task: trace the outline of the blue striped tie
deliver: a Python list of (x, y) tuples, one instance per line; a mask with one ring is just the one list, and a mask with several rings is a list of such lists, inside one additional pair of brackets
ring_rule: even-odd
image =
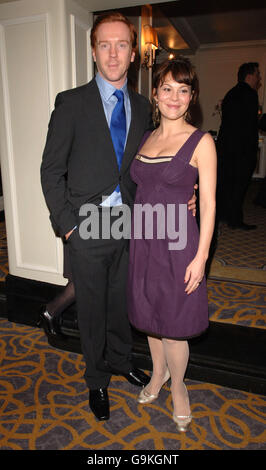
[[(124, 104), (124, 96), (123, 91), (117, 89), (114, 93), (118, 100), (114, 109), (112, 113), (110, 127), (110, 131), (115, 151), (117, 159), (118, 166), (120, 171), (123, 156), (126, 137), (126, 118)], [(118, 192), (120, 192), (119, 184), (115, 190)]]

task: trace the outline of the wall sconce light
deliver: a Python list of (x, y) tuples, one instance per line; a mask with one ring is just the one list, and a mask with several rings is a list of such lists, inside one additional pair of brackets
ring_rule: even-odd
[(158, 38), (156, 30), (152, 27), (147, 24), (143, 26), (143, 31), (145, 48), (144, 53), (144, 59), (142, 65), (142, 67), (147, 69), (153, 66), (155, 59), (155, 50), (158, 49)]

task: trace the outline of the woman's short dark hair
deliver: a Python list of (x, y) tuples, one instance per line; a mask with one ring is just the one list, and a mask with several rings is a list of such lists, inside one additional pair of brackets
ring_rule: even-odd
[[(196, 103), (199, 95), (199, 84), (197, 75), (194, 67), (188, 59), (180, 56), (178, 58), (170, 60), (167, 59), (156, 67), (153, 77), (153, 97), (158, 87), (162, 85), (167, 75), (170, 74), (175, 81), (179, 83), (183, 83), (191, 87), (192, 97), (188, 110), (186, 118), (187, 122), (191, 122), (190, 107)], [(154, 111), (156, 104), (152, 99)]]

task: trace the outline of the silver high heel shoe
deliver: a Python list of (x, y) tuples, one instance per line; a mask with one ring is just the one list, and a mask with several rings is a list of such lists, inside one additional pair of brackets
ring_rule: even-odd
[(173, 415), (173, 420), (177, 425), (177, 430), (180, 432), (187, 432), (192, 421), (193, 417), (192, 415), (184, 416), (176, 416), (174, 413)]
[[(177, 430), (180, 432), (187, 432), (192, 421), (193, 417), (190, 413), (190, 415), (181, 416), (183, 415), (176, 416), (178, 415), (173, 414), (173, 420), (177, 425)], [(185, 384), (183, 383), (185, 389), (188, 396), (188, 393)]]
[[(160, 389), (157, 394), (150, 394), (147, 389), (148, 385), (142, 389), (137, 399), (138, 403), (143, 404), (145, 404), (153, 402), (154, 400), (158, 398), (160, 391)], [(168, 369), (167, 368), (163, 381), (162, 388), (164, 384), (168, 381), (170, 377), (170, 373)]]

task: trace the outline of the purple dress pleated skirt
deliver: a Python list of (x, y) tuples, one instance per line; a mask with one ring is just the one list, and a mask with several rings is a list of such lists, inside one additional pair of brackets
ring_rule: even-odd
[[(161, 337), (177, 339), (184, 339), (200, 335), (208, 326), (208, 303), (206, 283), (205, 277), (198, 288), (190, 294), (186, 294), (184, 280), (186, 268), (196, 255), (199, 239), (199, 232), (196, 219), (187, 208), (187, 204), (193, 193), (194, 186), (198, 176), (198, 170), (189, 163), (196, 147), (204, 133), (196, 129), (174, 157), (168, 157), (150, 158), (141, 154), (137, 154), (131, 165), (131, 178), (137, 185), (137, 189), (132, 220), (128, 282), (128, 308), (129, 320), (134, 327), (149, 334)], [(151, 133), (147, 132), (143, 138), (140, 148)]]

